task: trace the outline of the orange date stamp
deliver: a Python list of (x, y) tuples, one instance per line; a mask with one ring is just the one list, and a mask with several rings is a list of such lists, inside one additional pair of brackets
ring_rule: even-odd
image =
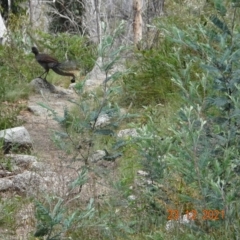
[[(186, 216), (188, 220), (192, 220), (199, 219), (198, 215), (200, 215), (200, 218), (203, 220), (214, 220), (212, 221), (220, 220), (224, 219), (225, 215), (225, 211), (223, 210), (209, 209), (205, 209), (199, 214), (200, 213), (196, 210), (187, 211), (185, 215)], [(181, 213), (179, 210), (173, 209), (169, 209), (167, 210), (168, 214), (167, 220), (179, 220), (181, 217)]]

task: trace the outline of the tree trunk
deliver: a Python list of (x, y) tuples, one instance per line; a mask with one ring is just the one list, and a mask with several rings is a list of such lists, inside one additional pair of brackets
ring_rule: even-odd
[(10, 15), (11, 11), (11, 0), (8, 0), (8, 17)]
[(162, 15), (164, 14), (164, 6), (165, 0), (159, 0), (159, 14)]
[(30, 22), (31, 28), (33, 25), (33, 7), (32, 0), (29, 0), (29, 10)]
[(133, 26), (134, 40), (134, 44), (136, 47), (141, 40), (142, 40), (142, 27), (143, 23), (142, 18), (142, 0), (133, 0), (133, 7), (134, 15)]
[(7, 37), (5, 35), (7, 31), (4, 21), (4, 20), (0, 12), (0, 44), (4, 44), (5, 42)]
[(101, 25), (100, 12), (100, 8), (101, 2), (98, 1), (100, 0), (94, 0), (95, 9), (96, 15), (97, 31), (98, 39), (98, 43), (102, 42), (101, 41), (102, 36), (101, 31)]

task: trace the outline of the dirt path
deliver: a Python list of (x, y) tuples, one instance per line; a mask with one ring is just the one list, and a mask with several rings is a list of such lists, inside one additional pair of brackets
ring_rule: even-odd
[(57, 148), (54, 144), (52, 140), (52, 135), (54, 131), (61, 131), (61, 127), (57, 121), (53, 119), (51, 112), (39, 105), (43, 104), (54, 110), (59, 116), (63, 116), (65, 107), (66, 108), (70, 109), (72, 104), (69, 100), (70, 99), (72, 100), (77, 99), (77, 95), (73, 92), (71, 93), (73, 94), (64, 96), (60, 98), (55, 94), (44, 94), (46, 95), (35, 94), (31, 96), (28, 101), (28, 110), (24, 111), (21, 115), (24, 121), (24, 125), (28, 131), (32, 139), (33, 143), (33, 154), (39, 157), (44, 161), (48, 162), (52, 162), (57, 159), (59, 154), (65, 154)]

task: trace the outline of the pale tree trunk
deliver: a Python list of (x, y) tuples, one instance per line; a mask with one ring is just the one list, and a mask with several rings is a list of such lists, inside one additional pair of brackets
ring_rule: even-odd
[(162, 14), (164, 11), (164, 6), (165, 0), (161, 0), (160, 3), (160, 10)]
[(99, 44), (101, 41), (101, 36), (102, 38), (101, 34), (102, 36), (101, 31), (101, 26), (100, 11), (100, 7), (101, 3), (100, 1), (102, 0), (94, 0), (95, 9), (96, 17), (97, 28), (98, 42)]
[(11, 0), (8, 0), (8, 14), (12, 13), (11, 12)]
[(134, 45), (137, 46), (138, 44), (142, 39), (142, 29), (143, 25), (142, 16), (142, 1), (144, 0), (133, 0), (133, 6), (134, 16), (133, 25), (134, 41)]
[(163, 15), (164, 13), (164, 6), (165, 0), (158, 0), (159, 2), (158, 11), (160, 15)]
[(104, 12), (105, 8), (104, 0), (84, 0), (83, 2), (84, 10), (82, 26), (84, 28), (83, 32), (89, 33), (88, 34), (92, 42), (99, 44), (101, 40), (102, 36), (101, 21), (101, 17), (106, 13)]
[(6, 26), (5, 25), (4, 20), (0, 12), (0, 44), (4, 44), (7, 38), (5, 35), (7, 32)]
[(30, 21), (30, 25), (33, 26), (33, 7), (32, 0), (29, 0), (29, 11)]

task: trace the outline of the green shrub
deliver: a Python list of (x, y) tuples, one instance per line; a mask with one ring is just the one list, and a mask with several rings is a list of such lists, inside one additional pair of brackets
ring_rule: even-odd
[[(76, 61), (81, 71), (84, 75), (92, 69), (94, 65), (97, 55), (96, 50), (96, 46), (84, 36), (77, 35), (65, 33), (60, 33), (55, 35), (39, 32), (40, 39), (36, 42), (38, 46), (39, 44), (40, 50), (48, 49), (51, 50), (53, 55), (60, 61), (71, 60)], [(52, 53), (48, 51), (50, 54)]]
[[(153, 183), (145, 187), (145, 193), (140, 195), (149, 201), (148, 207), (156, 218), (163, 215), (168, 216), (167, 209), (177, 209), (181, 215), (193, 210), (197, 212), (195, 223), (184, 228), (179, 227), (158, 237), (151, 239), (193, 239), (197, 237), (201, 239), (233, 239), (239, 237), (239, 200), (239, 168), (240, 164), (239, 145), (239, 81), (239, 69), (240, 51), (237, 16), (239, 9), (235, 8), (229, 8), (220, 1), (216, 1), (214, 15), (205, 16), (208, 20), (207, 24), (196, 23), (184, 28), (176, 26), (166, 29), (176, 47), (175, 56), (181, 69), (172, 67), (172, 82), (180, 89), (184, 104), (179, 110), (176, 120), (168, 126), (169, 133), (162, 134), (161, 126), (155, 123), (154, 109), (148, 116), (148, 121), (146, 125), (141, 127), (139, 131), (139, 139), (135, 142), (143, 166)], [(204, 214), (207, 210), (220, 211), (215, 221), (210, 217), (208, 221), (204, 219)], [(228, 19), (224, 18), (227, 12)], [(189, 54), (183, 55), (183, 51)], [(150, 217), (147, 221), (151, 222)], [(184, 61), (185, 65), (181, 65)], [(162, 221), (164, 227), (164, 219)]]
[(124, 101), (128, 104), (132, 102), (137, 106), (147, 105), (151, 103), (165, 103), (173, 98), (177, 93), (177, 88), (171, 81), (171, 69), (169, 68), (169, 64), (176, 66), (176, 69), (178, 63), (172, 54), (171, 46), (168, 42), (168, 39), (162, 42), (162, 47), (157, 49), (153, 49), (136, 52), (133, 61), (130, 65), (132, 73), (125, 77), (123, 86), (125, 95), (124, 93), (123, 97)]

